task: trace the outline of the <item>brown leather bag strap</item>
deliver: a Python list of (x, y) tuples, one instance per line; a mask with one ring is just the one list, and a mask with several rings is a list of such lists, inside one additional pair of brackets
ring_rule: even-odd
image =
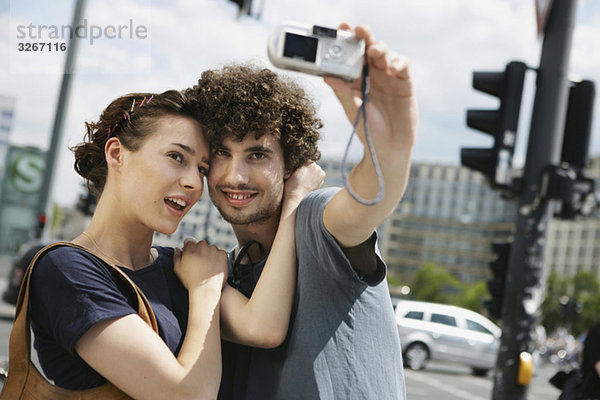
[(30, 360), (31, 339), (30, 334), (29, 298), (31, 276), (33, 268), (40, 257), (53, 248), (60, 246), (68, 246), (77, 248), (87, 252), (101, 260), (109, 269), (114, 277), (135, 293), (138, 301), (138, 314), (154, 331), (158, 332), (156, 320), (149, 302), (134, 282), (122, 271), (117, 267), (105, 260), (101, 256), (82, 246), (68, 242), (58, 242), (45, 247), (39, 251), (31, 262), (25, 273), (17, 301), (15, 318), (9, 344), (9, 374), (0, 395), (1, 400), (30, 399), (68, 400), (90, 400), (100, 399), (123, 400), (133, 400), (129, 396), (110, 383), (105, 384), (88, 390), (72, 391), (55, 386), (42, 376)]
[(15, 373), (19, 370), (23, 370), (28, 364), (30, 360), (31, 339), (30, 330), (30, 319), (28, 311), (29, 305), (29, 289), (32, 271), (38, 259), (51, 249), (60, 246), (68, 246), (77, 248), (87, 252), (93, 255), (105, 263), (109, 268), (115, 277), (123, 282), (127, 285), (135, 292), (138, 303), (138, 314), (154, 331), (158, 333), (158, 329), (156, 319), (148, 300), (134, 282), (121, 270), (98, 255), (83, 246), (68, 242), (57, 242), (47, 246), (38, 252), (28, 267), (23, 278), (16, 306), (15, 317), (13, 328), (11, 332), (9, 346), (9, 374)]

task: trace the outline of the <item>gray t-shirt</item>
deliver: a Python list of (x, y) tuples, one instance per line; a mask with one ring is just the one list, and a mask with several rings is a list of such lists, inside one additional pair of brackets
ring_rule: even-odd
[(224, 342), (223, 355), (223, 377), (219, 399), (364, 399), (395, 400), (406, 399), (401, 349), (392, 306), (385, 276), (385, 264), (379, 259), (379, 279), (367, 283), (357, 275), (337, 242), (325, 228), (322, 217), (325, 206), (339, 188), (324, 188), (309, 194), (299, 206), (296, 225), (296, 242), (298, 262), (298, 282), (288, 335), (283, 345), (271, 350), (255, 349)]

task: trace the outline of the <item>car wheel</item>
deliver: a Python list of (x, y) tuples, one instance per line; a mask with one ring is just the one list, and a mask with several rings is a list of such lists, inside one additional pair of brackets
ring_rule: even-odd
[(476, 368), (472, 368), (472, 374), (475, 376), (486, 376), (488, 372), (488, 369)]
[(419, 370), (424, 368), (426, 364), (429, 359), (429, 351), (427, 347), (422, 343), (416, 343), (409, 345), (405, 352), (405, 363), (410, 369), (415, 370)]

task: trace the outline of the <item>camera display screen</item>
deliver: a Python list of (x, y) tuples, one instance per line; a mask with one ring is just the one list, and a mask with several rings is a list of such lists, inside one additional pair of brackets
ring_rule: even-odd
[(283, 53), (283, 57), (295, 58), (299, 58), (309, 62), (315, 62), (316, 58), (318, 42), (318, 38), (304, 36), (287, 32), (286, 31)]

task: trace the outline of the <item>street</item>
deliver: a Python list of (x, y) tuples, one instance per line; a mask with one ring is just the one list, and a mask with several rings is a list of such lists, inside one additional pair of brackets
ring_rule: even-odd
[[(407, 396), (409, 400), (441, 399), (448, 400), (487, 400), (491, 399), (493, 384), (493, 376), (491, 372), (485, 377), (478, 377), (471, 375), (469, 369), (462, 366), (430, 362), (424, 370), (416, 371), (405, 369)], [(528, 392), (527, 398), (531, 400), (556, 400), (561, 392), (547, 381), (556, 372), (556, 367), (549, 365), (543, 365), (539, 369), (533, 379)]]

